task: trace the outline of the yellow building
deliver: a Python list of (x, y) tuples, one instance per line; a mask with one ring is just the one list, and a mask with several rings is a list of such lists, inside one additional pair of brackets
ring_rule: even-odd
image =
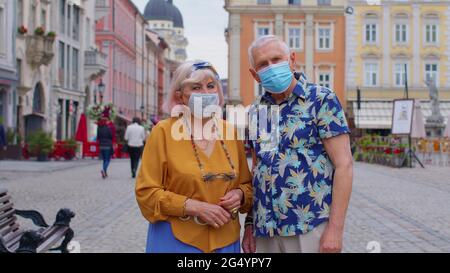
[[(383, 0), (380, 5), (369, 5), (367, 1), (353, 0), (347, 2), (354, 9), (354, 13), (347, 17), (346, 56), (346, 94), (348, 102), (348, 109), (353, 113), (356, 127), (364, 129), (387, 129), (391, 128), (392, 100), (405, 97), (405, 76), (408, 80), (409, 97), (421, 100), (422, 111), (425, 117), (431, 115), (428, 90), (425, 80), (434, 80), (439, 91), (441, 113), (446, 118), (450, 113), (450, 1), (443, 0), (431, 1), (405, 0), (401, 1)], [(361, 110), (356, 110), (356, 90), (358, 86), (361, 91)], [(374, 3), (377, 1), (368, 1)]]
[(254, 39), (261, 35), (273, 34), (282, 38), (297, 55), (296, 70), (305, 72), (309, 80), (331, 88), (335, 91), (343, 104), (345, 104), (345, 20), (344, 12), (346, 1), (342, 0), (225, 0), (225, 8), (229, 13), (229, 24), (226, 34), (229, 50), (229, 103), (248, 105), (263, 91), (257, 82), (253, 80), (249, 72), (249, 65), (247, 50)]

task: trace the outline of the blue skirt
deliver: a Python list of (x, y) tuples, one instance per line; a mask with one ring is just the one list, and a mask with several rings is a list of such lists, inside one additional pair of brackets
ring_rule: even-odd
[[(184, 243), (175, 238), (175, 236), (173, 235), (170, 223), (164, 221), (160, 221), (154, 224), (150, 223), (149, 224), (147, 242), (146, 249), (146, 253), (203, 253), (201, 250), (193, 246)], [(240, 241), (238, 241), (220, 249), (216, 249), (215, 253), (240, 253)]]

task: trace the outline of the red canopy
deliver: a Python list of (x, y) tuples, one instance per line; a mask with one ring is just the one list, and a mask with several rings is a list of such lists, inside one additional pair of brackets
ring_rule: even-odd
[(78, 141), (85, 143), (89, 142), (88, 141), (87, 122), (86, 116), (85, 114), (81, 114), (79, 122), (76, 133), (75, 140)]

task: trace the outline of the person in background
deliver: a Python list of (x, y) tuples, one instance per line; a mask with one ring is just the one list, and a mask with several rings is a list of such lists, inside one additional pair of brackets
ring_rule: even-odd
[(6, 150), (7, 146), (6, 136), (5, 132), (5, 128), (4, 128), (2, 119), (0, 116), (0, 149), (2, 149)]
[(101, 171), (102, 178), (105, 179), (108, 175), (107, 171), (109, 166), (112, 154), (113, 148), (112, 149), (113, 143), (113, 134), (111, 129), (108, 123), (109, 119), (103, 117), (98, 121), (97, 136), (97, 143), (98, 143), (103, 162), (103, 167)]
[(140, 125), (140, 119), (136, 117), (132, 119), (132, 124), (129, 125), (126, 130), (124, 139), (127, 141), (127, 149), (130, 156), (132, 178), (135, 178), (143, 148), (146, 137), (146, 133), (144, 127)]

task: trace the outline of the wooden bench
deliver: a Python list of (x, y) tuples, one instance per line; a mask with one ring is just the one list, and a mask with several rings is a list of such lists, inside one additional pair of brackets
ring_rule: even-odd
[[(50, 226), (46, 223), (43, 217), (39, 212), (31, 210), (16, 210), (6, 189), (0, 189), (0, 253), (40, 253), (49, 251), (60, 251), (63, 253), (68, 253), (67, 246), (74, 236), (74, 232), (70, 227), (70, 221), (76, 215), (68, 209), (60, 209), (57, 214), (54, 224)], [(17, 216), (32, 220), (35, 225), (39, 227), (37, 230), (22, 230), (17, 220)], [(63, 239), (59, 247), (51, 248), (57, 243)]]

